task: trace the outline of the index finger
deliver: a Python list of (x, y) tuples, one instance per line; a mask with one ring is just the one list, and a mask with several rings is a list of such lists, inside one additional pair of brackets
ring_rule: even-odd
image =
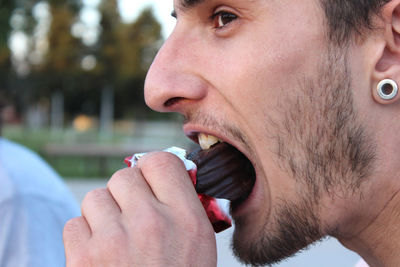
[(198, 205), (201, 206), (192, 182), (187, 171), (182, 161), (176, 156), (167, 152), (151, 152), (142, 157), (138, 162), (137, 166), (141, 169), (142, 173), (154, 194), (160, 202), (168, 205), (176, 203), (181, 203), (186, 206), (190, 203), (198, 203), (194, 205)]

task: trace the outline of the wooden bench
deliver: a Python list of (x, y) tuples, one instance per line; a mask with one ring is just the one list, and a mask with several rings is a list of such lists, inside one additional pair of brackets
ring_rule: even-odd
[(158, 150), (161, 148), (158, 146), (142, 145), (139, 144), (135, 145), (126, 145), (98, 144), (55, 144), (49, 143), (44, 146), (41, 151), (44, 156), (51, 160), (55, 165), (60, 163), (56, 160), (61, 157), (80, 157), (84, 159), (91, 159), (95, 158), (98, 159), (99, 174), (103, 177), (106, 177), (108, 168), (108, 163), (107, 163), (110, 158), (121, 158), (121, 164), (124, 158), (131, 155), (135, 153), (145, 152)]

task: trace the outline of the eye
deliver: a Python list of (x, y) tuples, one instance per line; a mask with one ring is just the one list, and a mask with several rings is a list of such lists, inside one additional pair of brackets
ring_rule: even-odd
[(212, 18), (214, 25), (215, 28), (218, 29), (222, 28), (226, 26), (230, 23), (238, 18), (237, 15), (234, 14), (229, 12), (224, 11), (220, 11), (212, 15)]

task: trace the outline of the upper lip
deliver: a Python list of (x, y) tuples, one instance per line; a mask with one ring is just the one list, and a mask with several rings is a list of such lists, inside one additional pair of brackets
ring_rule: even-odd
[(237, 149), (242, 153), (249, 159), (255, 169), (255, 161), (244, 146), (244, 144), (221, 134), (221, 133), (207, 129), (207, 128), (198, 125), (194, 125), (186, 124), (183, 126), (183, 130), (186, 136), (192, 140), (196, 143), (198, 143), (198, 135), (201, 133), (212, 135), (225, 142), (231, 145)]
[[(186, 124), (183, 126), (183, 130), (187, 137), (191, 139), (198, 144), (198, 135), (201, 133), (212, 135), (234, 147), (242, 153), (250, 161), (253, 166), (255, 173), (255, 183), (252, 192), (257, 183), (257, 178), (261, 173), (257, 166), (256, 161), (257, 163), (256, 159), (255, 150), (252, 154), (252, 150), (245, 147), (249, 144), (242, 144), (242, 142), (235, 140), (219, 133), (219, 132), (207, 129), (208, 128), (197, 125)], [(240, 202), (239, 206), (235, 206), (237, 208), (242, 205), (245, 201)], [(252, 193), (245, 199), (247, 200)]]

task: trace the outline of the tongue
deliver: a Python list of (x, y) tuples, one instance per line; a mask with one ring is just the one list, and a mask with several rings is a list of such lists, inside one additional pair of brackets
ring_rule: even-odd
[(251, 163), (242, 153), (232, 146), (226, 143), (217, 143), (209, 149), (205, 150), (198, 149), (189, 154), (187, 158), (193, 161), (197, 166), (197, 172), (196, 191), (199, 193), (205, 194), (211, 197), (229, 199), (227, 200), (238, 202), (245, 200), (251, 192), (255, 182), (255, 172)]

